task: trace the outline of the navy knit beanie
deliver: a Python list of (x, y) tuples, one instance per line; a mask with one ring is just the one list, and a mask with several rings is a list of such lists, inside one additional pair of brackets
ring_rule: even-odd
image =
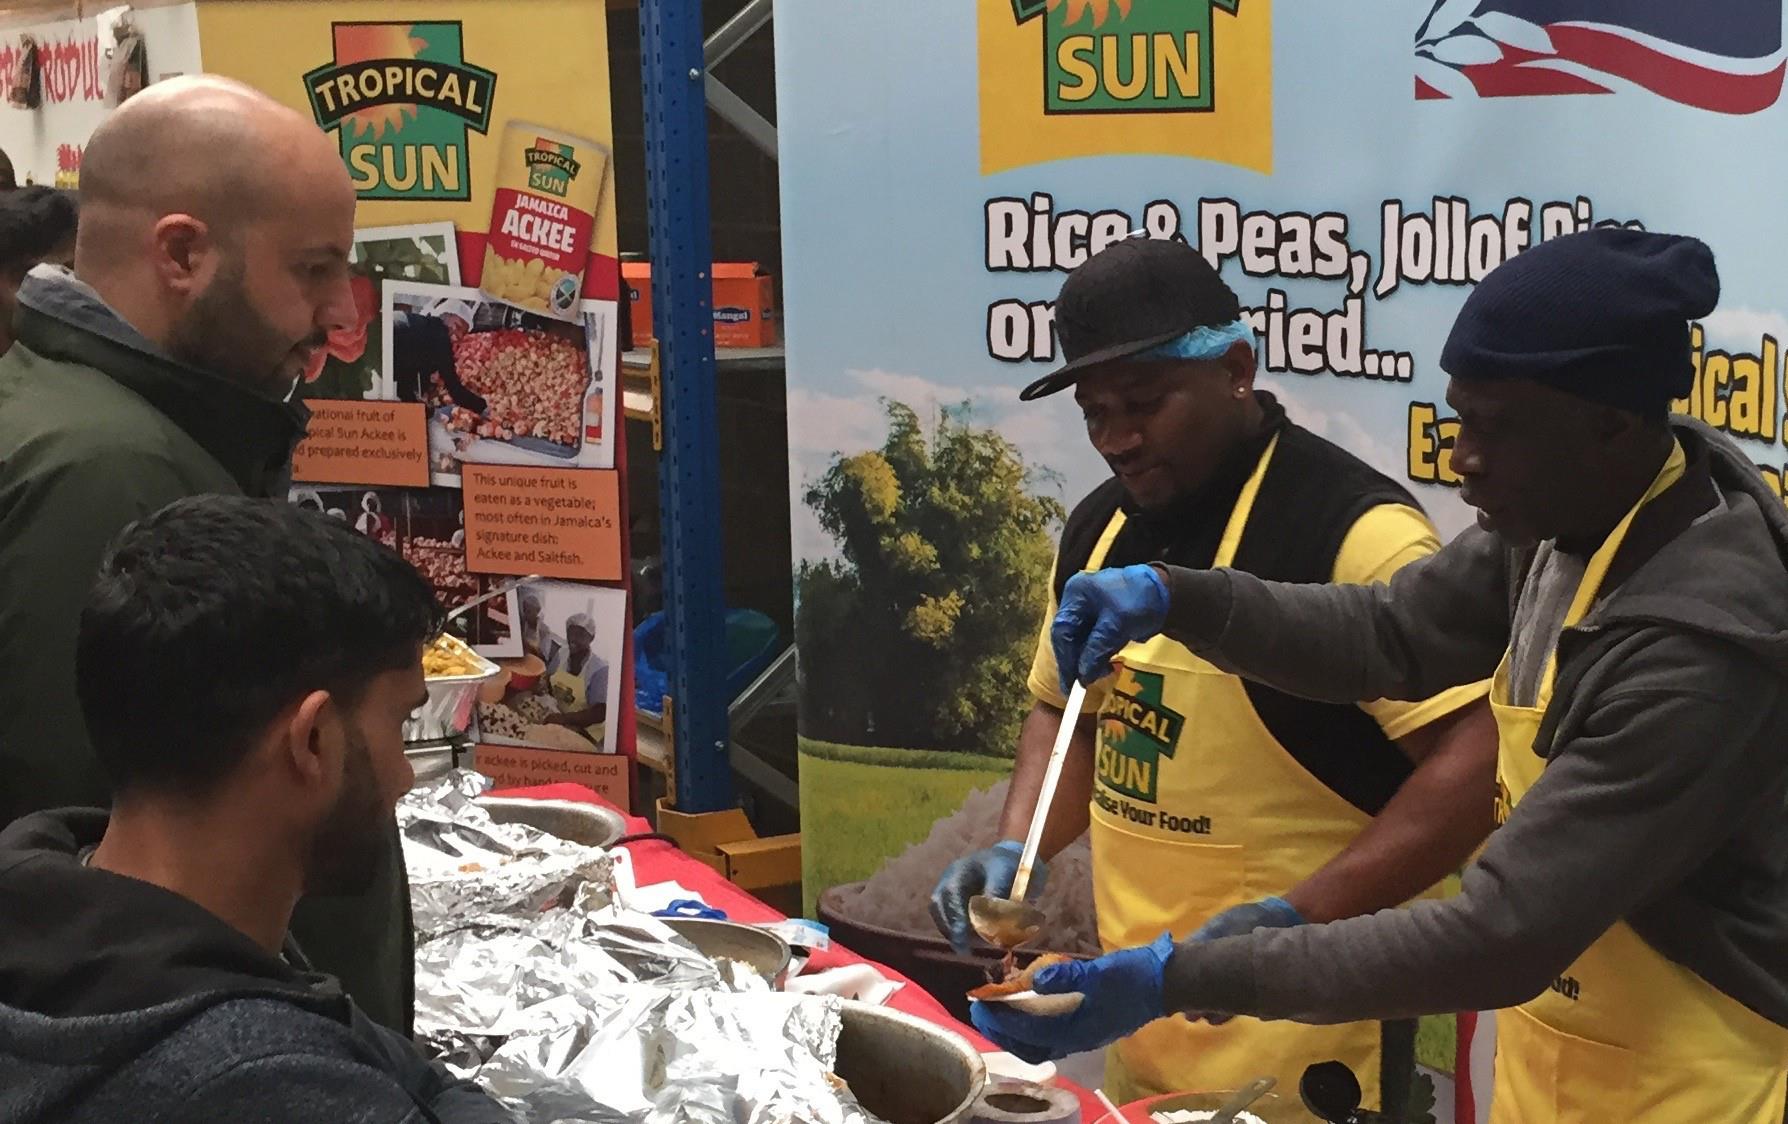
[(1463, 380), (1529, 379), (1589, 400), (1640, 413), (1652, 413), (1689, 393), (1693, 380), (1689, 321), (1708, 315), (1717, 303), (1721, 286), (1710, 247), (1694, 238), (1615, 228), (1603, 228), (1548, 240), (1494, 268), (1467, 298), (1444, 347), (1439, 364), (1450, 376)]

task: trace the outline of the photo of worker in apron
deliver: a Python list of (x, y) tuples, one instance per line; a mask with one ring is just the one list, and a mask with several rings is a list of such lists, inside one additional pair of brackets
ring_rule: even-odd
[(588, 737), (596, 748), (604, 747), (606, 734), (609, 664), (594, 649), (597, 631), (592, 614), (582, 611), (567, 619), (565, 627), (566, 644), (562, 664), (549, 678), (550, 691), (561, 710), (543, 720), (546, 724), (569, 727)]

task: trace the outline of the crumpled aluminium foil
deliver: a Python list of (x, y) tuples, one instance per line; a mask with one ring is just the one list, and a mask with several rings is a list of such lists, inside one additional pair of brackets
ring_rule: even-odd
[(723, 977), (716, 965), (651, 916), (604, 907), (589, 913), (577, 908), (555, 909), (519, 926), (514, 918), (484, 916), (417, 947), (418, 988), (415, 1021), (418, 1035), (432, 1042), (439, 1036), (443, 1043), (468, 1036), (505, 1037), (525, 1024), (529, 1009), (560, 996), (612, 991), (625, 985), (651, 983), (661, 988), (723, 988)]
[(529, 1124), (878, 1124), (831, 1075), (841, 1018), (837, 998), (772, 993), (753, 971), (709, 960), (656, 918), (617, 906), (607, 855), (515, 824), (494, 824), (473, 801), (490, 782), (462, 769), (408, 795), (398, 809), (418, 928), (416, 1035), (455, 1075), (473, 1078)]
[(540, 1124), (877, 1124), (831, 1076), (839, 1027), (839, 1001), (833, 997), (668, 990), (651, 986), (631, 986), (613, 992), (561, 997), (535, 1010), (539, 1025), (511, 1036), (480, 1071), (480, 1081), (511, 1109)]
[(521, 823), (496, 824), (474, 800), (491, 786), (488, 779), (468, 770), (456, 770), (406, 795), (398, 804), (397, 815), (410, 882), (414, 924), (419, 940), (427, 940), (478, 919), (495, 915), (528, 921), (550, 904), (595, 887), (604, 904), (614, 898), (613, 861), (604, 850), (562, 840)]

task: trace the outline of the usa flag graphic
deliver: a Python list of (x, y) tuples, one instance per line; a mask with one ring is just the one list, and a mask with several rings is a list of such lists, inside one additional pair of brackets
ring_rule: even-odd
[(1426, 99), (1616, 93), (1639, 90), (1703, 110), (1732, 114), (1756, 113), (1776, 103), (1782, 93), (1787, 62), (1783, 48), (1781, 0), (1437, 0), (1416, 33), (1416, 97)]

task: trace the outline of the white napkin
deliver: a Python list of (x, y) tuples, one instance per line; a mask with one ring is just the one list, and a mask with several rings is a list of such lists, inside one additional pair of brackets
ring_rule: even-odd
[(666, 908), (674, 901), (687, 899), (702, 900), (698, 893), (674, 881), (667, 881), (645, 886), (638, 886), (622, 891), (622, 899), (627, 908), (642, 912), (653, 913)]
[(1053, 1085), (1057, 1074), (1056, 1065), (1049, 1060), (1034, 1066), (1007, 1052), (988, 1052), (981, 1054), (990, 1078), (998, 1078), (1025, 1081), (1040, 1085)]
[(785, 985), (784, 991), (808, 994), (823, 994), (858, 1000), (877, 1005), (885, 1004), (903, 985), (887, 979), (867, 963), (844, 966), (790, 979)]

